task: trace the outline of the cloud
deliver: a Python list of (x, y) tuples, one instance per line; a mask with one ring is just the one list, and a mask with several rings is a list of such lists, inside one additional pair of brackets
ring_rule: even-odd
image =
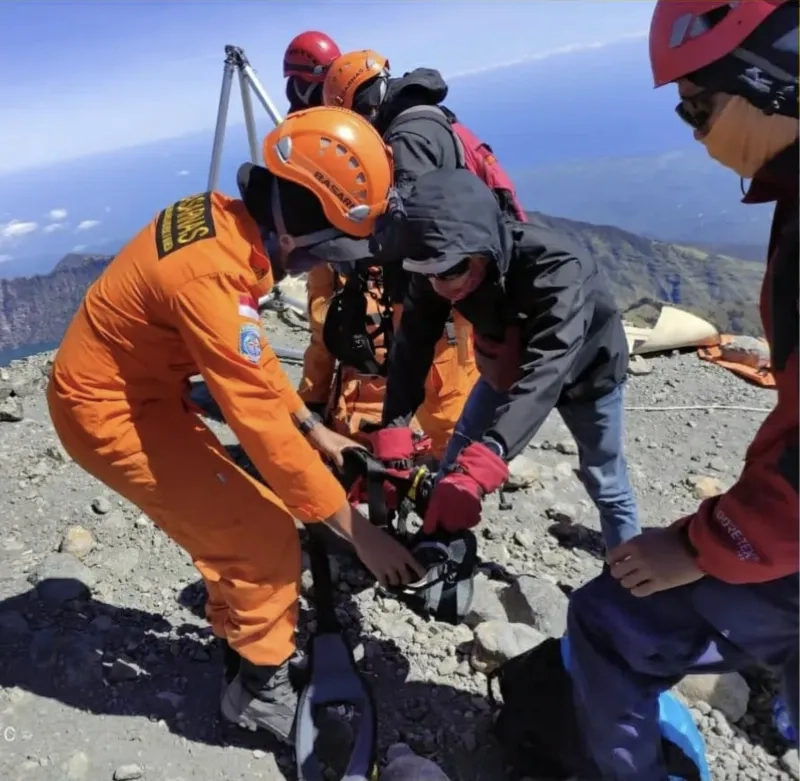
[(52, 223), (44, 226), (43, 231), (45, 233), (52, 233), (61, 230), (65, 228), (65, 223)]
[(19, 238), (36, 231), (38, 227), (38, 223), (13, 219), (7, 223), (0, 225), (0, 238), (7, 239)]
[(4, 263), (13, 260), (13, 256), (12, 256), (8, 254), (0, 254), (0, 263)]
[(77, 226), (75, 230), (78, 231), (84, 231), (92, 229), (100, 224), (100, 220), (82, 220)]
[(73, 246), (71, 251), (77, 253), (81, 252), (86, 249), (87, 245), (83, 244), (78, 244), (74, 246)]
[(60, 222), (66, 219), (68, 213), (66, 209), (62, 208), (55, 208), (50, 211), (48, 215), (49, 219), (54, 222)]
[(619, 36), (612, 39), (587, 43), (572, 44), (523, 56), (512, 60), (498, 62), (487, 65), (446, 74), (446, 80), (476, 75), (544, 60), (563, 55), (605, 48), (631, 40), (639, 40), (649, 35), (649, 30), (642, 30)]
[(175, 174), (178, 176), (187, 176), (191, 173), (190, 172), (189, 170), (184, 169), (179, 171)]

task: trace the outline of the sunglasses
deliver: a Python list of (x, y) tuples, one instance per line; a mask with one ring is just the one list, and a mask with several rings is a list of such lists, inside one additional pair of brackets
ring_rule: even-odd
[(455, 265), (444, 271), (439, 273), (424, 274), (430, 279), (434, 279), (442, 281), (446, 281), (454, 279), (466, 273), (469, 269), (471, 257), (466, 257)]
[(674, 110), (683, 121), (695, 130), (702, 130), (708, 123), (714, 111), (714, 92), (708, 90), (704, 90), (689, 97), (683, 98), (677, 105)]

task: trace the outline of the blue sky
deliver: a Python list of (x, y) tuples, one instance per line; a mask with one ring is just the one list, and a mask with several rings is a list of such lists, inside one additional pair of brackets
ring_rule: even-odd
[[(224, 44), (242, 45), (275, 103), (284, 108), (281, 60), (284, 47), (295, 34), (310, 27), (328, 32), (344, 50), (374, 48), (387, 55), (396, 74), (421, 65), (439, 68), (449, 79), (469, 77), (477, 72), (513, 66), (514, 61), (544, 58), (554, 52), (584, 49), (647, 34), (653, 0), (532, 0), (475, 2), (416, 0), (318, 0), (312, 3), (301, 0), (6, 0), (2, 5), (0, 28), (0, 93), (4, 110), (0, 127), (0, 175), (212, 128), (219, 95)], [(235, 92), (229, 122), (240, 122), (241, 107)]]

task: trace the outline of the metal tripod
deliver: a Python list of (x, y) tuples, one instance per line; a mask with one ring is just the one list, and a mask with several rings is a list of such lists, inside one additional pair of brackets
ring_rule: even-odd
[[(234, 72), (238, 74), (245, 123), (251, 160), (253, 164), (261, 164), (261, 146), (255, 120), (251, 92), (255, 95), (276, 127), (282, 121), (282, 117), (263, 86), (241, 47), (226, 44), (224, 67), (212, 151), (207, 190), (215, 190), (217, 186), (227, 123)], [(296, 316), (307, 322), (306, 306), (301, 302), (282, 293), (277, 285), (272, 292), (259, 300), (259, 308), (275, 311), (281, 316)], [(302, 362), (302, 351), (278, 347), (274, 350), (279, 358), (292, 362)], [(288, 324), (296, 328), (299, 324), (290, 320)]]
[(252, 163), (259, 164), (261, 160), (261, 147), (256, 126), (251, 96), (252, 90), (276, 127), (282, 122), (282, 118), (251, 66), (242, 48), (226, 44), (223, 76), (214, 137), (208, 183), (208, 190), (215, 190), (218, 183), (219, 171), (226, 128), (234, 71), (238, 72), (242, 103)]

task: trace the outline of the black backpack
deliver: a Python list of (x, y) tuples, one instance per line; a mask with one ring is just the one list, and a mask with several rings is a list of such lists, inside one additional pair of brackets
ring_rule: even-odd
[[(577, 725), (572, 702), (572, 683), (562, 661), (560, 639), (548, 638), (539, 645), (505, 662), (488, 676), (489, 700), (496, 705), (493, 682), (498, 682), (503, 701), (494, 725), (494, 733), (503, 750), (508, 761), (520, 777), (532, 777), (550, 781), (565, 781), (584, 769), (594, 767), (587, 754)], [(600, 772), (596, 771), (592, 778), (601, 778)]]
[[(574, 776), (583, 779), (601, 779), (602, 775), (589, 755), (577, 722), (573, 704), (573, 689), (569, 673), (564, 664), (561, 638), (549, 638), (537, 646), (507, 661), (488, 676), (489, 700), (497, 706), (492, 683), (497, 680), (503, 699), (494, 726), (494, 732), (509, 762), (521, 778), (532, 777), (548, 781), (566, 781)], [(702, 781), (704, 776), (696, 763), (674, 742), (664, 737), (664, 726), (662, 722), (662, 752), (669, 776), (686, 781)], [(690, 748), (696, 752), (703, 747), (694, 745)]]

